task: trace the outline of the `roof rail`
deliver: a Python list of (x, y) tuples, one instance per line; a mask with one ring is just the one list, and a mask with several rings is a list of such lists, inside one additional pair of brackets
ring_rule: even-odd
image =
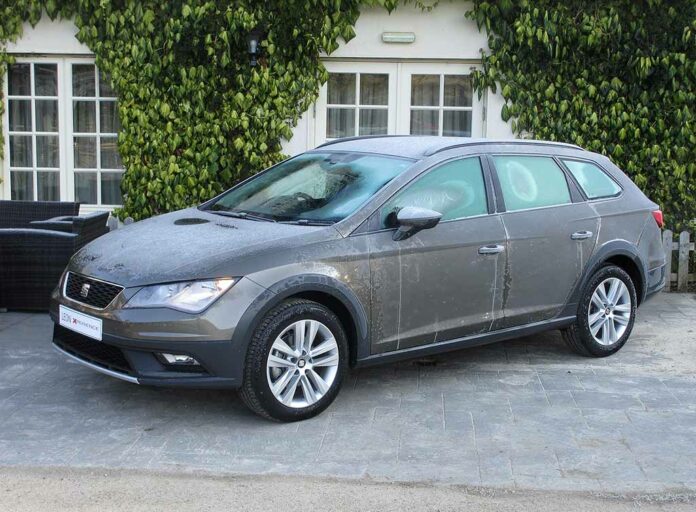
[(324, 147), (335, 144), (345, 142), (368, 139), (385, 138), (412, 137), (409, 135), (364, 135), (362, 136), (353, 136), (340, 138), (325, 142), (317, 147), (318, 148)]
[(512, 145), (523, 144), (530, 145), (558, 147), (559, 146), (586, 151), (585, 149), (577, 145), (568, 143), (548, 141), (539, 141), (526, 139), (515, 139), (513, 140), (474, 140), (467, 142), (432, 148), (428, 150), (424, 153), (424, 156), (431, 156), (438, 153), (452, 149), (478, 145), (504, 145), (508, 144)]

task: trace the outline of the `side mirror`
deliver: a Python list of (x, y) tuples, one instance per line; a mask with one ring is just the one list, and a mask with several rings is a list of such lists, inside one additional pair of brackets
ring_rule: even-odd
[(406, 239), (414, 235), (419, 231), (432, 228), (438, 224), (441, 219), (442, 214), (436, 211), (418, 207), (404, 207), (398, 211), (396, 218), (398, 228), (393, 237), (394, 242)]

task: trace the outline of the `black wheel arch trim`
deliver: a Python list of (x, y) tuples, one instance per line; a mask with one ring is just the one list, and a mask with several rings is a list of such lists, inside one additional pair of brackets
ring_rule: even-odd
[(255, 299), (242, 316), (234, 331), (232, 339), (235, 355), (232, 364), (238, 367), (234, 374), (242, 377), (244, 369), (248, 345), (255, 329), (270, 310), (288, 298), (305, 293), (322, 293), (328, 295), (337, 300), (346, 308), (351, 317), (356, 338), (355, 343), (355, 358), (360, 359), (369, 355), (369, 338), (368, 317), (364, 307), (355, 294), (347, 285), (336, 279), (329, 276), (318, 274), (304, 274), (284, 279), (267, 288), (264, 292)]
[(632, 244), (625, 240), (613, 240), (604, 244), (595, 250), (584, 269), (581, 278), (576, 284), (570, 295), (565, 307), (560, 316), (575, 314), (580, 297), (587, 283), (598, 269), (608, 260), (617, 256), (621, 256), (626, 257), (633, 261), (638, 269), (641, 282), (636, 284), (641, 293), (637, 302), (642, 303), (645, 298), (648, 268), (643, 261), (637, 248)]

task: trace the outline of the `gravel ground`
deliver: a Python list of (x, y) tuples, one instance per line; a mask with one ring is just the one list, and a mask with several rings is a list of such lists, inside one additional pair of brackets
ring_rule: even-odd
[(89, 511), (105, 512), (127, 510), (131, 512), (244, 510), (249, 512), (282, 510), (286, 512), (313, 510), (350, 512), (464, 511), (497, 512), (517, 511), (612, 512), (616, 511), (669, 512), (693, 511), (696, 503), (685, 496), (631, 496), (613, 497), (578, 493), (567, 493), (486, 491), (454, 486), (437, 486), (417, 484), (392, 484), (361, 481), (292, 477), (218, 477), (196, 474), (173, 474), (152, 472), (79, 470), (64, 468), (49, 469), (0, 468), (0, 510), (19, 512), (43, 510), (76, 512)]

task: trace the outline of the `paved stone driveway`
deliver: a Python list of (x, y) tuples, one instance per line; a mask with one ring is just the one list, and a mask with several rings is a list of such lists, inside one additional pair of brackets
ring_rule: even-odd
[(556, 332), (419, 361), (353, 372), (335, 404), (324, 414), (310, 421), (286, 425), (270, 423), (249, 414), (232, 391), (186, 391), (140, 387), (99, 375), (54, 353), (50, 347), (51, 321), (43, 314), (0, 313), (0, 465), (50, 466), (55, 465), (198, 470), (226, 473), (268, 473), (355, 477), (525, 488), (650, 493), (667, 491), (696, 492), (696, 296), (664, 294), (643, 306), (631, 341), (617, 356), (596, 361), (570, 354)]

